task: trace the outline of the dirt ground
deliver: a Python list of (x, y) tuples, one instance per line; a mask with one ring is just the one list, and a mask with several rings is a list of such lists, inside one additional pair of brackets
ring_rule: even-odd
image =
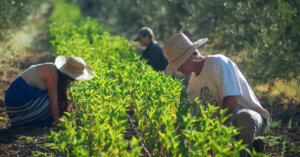
[[(37, 128), (27, 128), (9, 129), (8, 120), (0, 121), (0, 156), (27, 156), (40, 155), (42, 154), (48, 156), (64, 156), (57, 150), (51, 149), (51, 143), (46, 139), (50, 134), (50, 130), (55, 130), (55, 128), (45, 128), (41, 129)], [(0, 70), (0, 76), (6, 76), (4, 77), (0, 77), (0, 117), (8, 118), (5, 112), (4, 105), (5, 90), (7, 90), (10, 84), (19, 74), (21, 72), (33, 64), (54, 60), (54, 58), (49, 55), (50, 51), (49, 52), (50, 47), (46, 33), (41, 33), (34, 40), (39, 44), (43, 44), (42, 48), (36, 48), (34, 47), (27, 49), (23, 56), (13, 58), (5, 60), (0, 60), (1, 67)], [(273, 119), (282, 120), (282, 124), (289, 124), (290, 118), (295, 122), (291, 123), (299, 126), (300, 105), (296, 103), (290, 103), (294, 101), (286, 102), (289, 98), (274, 98), (271, 100), (266, 95), (261, 98), (265, 107), (270, 111), (272, 107), (266, 104), (273, 103)], [(280, 135), (284, 135), (284, 137), (289, 139), (285, 146), (285, 152), (283, 156), (300, 156), (300, 150), (294, 150), (295, 146), (300, 146), (300, 129), (296, 125), (289, 129), (288, 125), (284, 125), (279, 127), (273, 128), (268, 131), (265, 136), (269, 137), (270, 139), (275, 138)], [(282, 144), (279, 143), (273, 146), (267, 145), (265, 147), (265, 154), (271, 156), (282, 156)], [(276, 142), (280, 142), (280, 140)]]
[[(0, 59), (0, 118), (5, 118), (0, 121), (0, 157), (5, 156), (64, 156), (59, 151), (51, 148), (52, 144), (46, 139), (50, 134), (50, 130), (56, 130), (56, 128), (45, 128), (41, 129), (39, 128), (25, 127), (14, 129), (9, 128), (9, 122), (4, 107), (4, 100), (5, 92), (8, 88), (11, 82), (23, 71), (33, 64), (48, 62), (52, 62), (55, 60), (51, 55), (51, 46), (48, 40), (48, 35), (43, 31), (34, 37), (34, 44), (30, 47), (25, 49), (19, 56), (11, 58)], [(267, 95), (258, 96), (262, 103), (268, 110), (272, 112), (272, 120), (281, 120), (281, 124), (273, 128), (270, 128), (266, 133), (264, 141), (270, 141), (264, 143), (270, 143), (265, 145), (265, 150), (264, 154), (270, 156), (300, 156), (300, 128), (299, 130), (300, 122), (300, 111), (299, 98), (289, 98), (283, 95), (279, 97), (273, 97), (271, 98)], [(49, 11), (40, 17), (28, 22), (37, 23), (46, 23), (49, 15)]]
[[(6, 65), (0, 68), (0, 76), (6, 76), (1, 78), (0, 79), (0, 117), (5, 117), (6, 121), (0, 121), (0, 156), (32, 156), (33, 151), (37, 151), (37, 153), (41, 153), (46, 154), (50, 153), (56, 156), (59, 155), (56, 150), (51, 150), (44, 147), (43, 145), (47, 143), (47, 138), (50, 134), (49, 128), (42, 129), (34, 128), (24, 128), (12, 129), (8, 128), (9, 124), (7, 120), (8, 118), (4, 108), (4, 100), (5, 92), (8, 88), (10, 84), (19, 74), (19, 73), (27, 68), (32, 64), (41, 63), (46, 61), (50, 61), (51, 56), (48, 56), (49, 50), (31, 48), (22, 56), (17, 58), (5, 60), (1, 60), (1, 65)], [(44, 44), (48, 42), (45, 34), (40, 34), (36, 39), (38, 43)], [(14, 65), (19, 65), (18, 67), (14, 67)], [(8, 68), (4, 68), (7, 66)]]
[[(57, 128), (42, 128), (44, 129), (29, 127), (22, 127), (15, 129), (9, 128), (8, 116), (5, 111), (4, 104), (5, 91), (7, 90), (10, 84), (17, 76), (31, 65), (46, 62), (53, 62), (54, 58), (51, 55), (51, 46), (48, 40), (48, 37), (44, 30), (47, 19), (49, 17), (50, 9), (43, 13), (37, 18), (30, 19), (28, 22), (30, 26), (29, 32), (30, 31), (39, 32), (30, 34), (28, 40), (32, 41), (29, 46), (24, 47), (16, 49), (12, 48), (11, 51), (14, 51), (14, 57), (10, 57), (0, 58), (0, 118), (2, 118), (0, 121), (0, 157), (30, 156), (63, 156), (56, 150), (52, 149), (47, 137), (50, 135), (50, 130), (54, 130)], [(23, 30), (19, 30), (20, 34), (24, 36), (24, 34), (28, 33), (28, 29)]]
[(275, 126), (271, 123), (264, 136), (265, 146), (265, 154), (272, 156), (287, 156), (291, 157), (300, 156), (300, 116), (300, 109), (299, 98), (290, 98), (283, 95), (272, 97), (268, 95), (260, 95), (259, 98), (263, 106), (271, 113), (272, 117), (271, 119), (274, 121), (281, 122)]

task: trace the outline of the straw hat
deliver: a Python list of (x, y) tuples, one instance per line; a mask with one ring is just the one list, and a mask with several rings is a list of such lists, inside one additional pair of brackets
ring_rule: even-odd
[(59, 71), (75, 79), (75, 80), (79, 80), (84, 81), (92, 79), (94, 77), (94, 73), (92, 68), (89, 66), (85, 64), (84, 60), (78, 57), (74, 57), (58, 56), (55, 60), (55, 64)]
[(197, 48), (207, 42), (208, 40), (209, 39), (205, 38), (200, 39), (193, 43), (190, 40), (186, 35), (182, 33), (178, 33), (178, 34), (173, 35), (164, 45), (163, 49), (164, 53), (167, 58), (169, 62), (169, 64), (166, 69), (165, 71), (165, 75), (168, 76), (176, 71), (192, 54)]

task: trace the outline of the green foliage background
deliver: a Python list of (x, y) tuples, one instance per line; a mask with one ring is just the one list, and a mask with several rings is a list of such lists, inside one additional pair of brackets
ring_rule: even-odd
[(203, 37), (209, 37), (208, 47), (210, 48), (210, 53), (223, 53), (233, 58), (238, 64), (247, 77), (251, 84), (264, 83), (271, 83), (277, 79), (288, 80), (295, 79), (299, 82), (300, 60), (299, 54), (300, 50), (300, 1), (294, 0), (248, 0), (244, 1), (236, 0), (231, 1), (225, 0), (150, 0), (116, 0), (112, 1), (102, 0), (72, 0), (80, 5), (83, 11), (89, 16), (95, 17), (102, 23), (106, 25), (112, 34), (122, 34), (131, 39), (136, 35), (137, 30), (143, 26), (150, 26), (154, 31), (158, 40), (163, 41), (167, 40), (173, 34), (184, 28), (184, 32), (188, 34), (193, 41)]
[(35, 1), (29, 0), (1, 0), (0, 3), (0, 42), (9, 38), (9, 32), (7, 31), (11, 31), (22, 26), (26, 20), (28, 15), (37, 10), (36, 8), (40, 5), (43, 0), (33, 0)]

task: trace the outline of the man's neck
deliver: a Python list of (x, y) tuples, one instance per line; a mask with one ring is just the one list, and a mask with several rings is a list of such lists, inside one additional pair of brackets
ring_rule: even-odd
[(150, 47), (151, 43), (152, 45), (152, 40), (150, 40), (147, 45), (146, 48)]
[(192, 62), (194, 62), (194, 66), (192, 67), (194, 67), (193, 72), (197, 73), (196, 74), (196, 76), (200, 75), (200, 74), (202, 71), (205, 61), (205, 57), (200, 55), (201, 56), (197, 56), (197, 58)]

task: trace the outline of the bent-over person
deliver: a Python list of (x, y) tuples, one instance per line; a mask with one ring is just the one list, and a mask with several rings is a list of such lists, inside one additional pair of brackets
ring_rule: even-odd
[[(187, 92), (191, 101), (195, 100), (195, 98), (199, 98), (199, 99), (203, 105), (209, 104), (218, 106), (222, 109), (227, 109), (225, 115), (232, 114), (230, 121), (237, 127), (242, 128), (237, 138), (239, 140), (243, 140), (243, 144), (247, 144), (250, 150), (252, 146), (259, 152), (263, 152), (263, 140), (254, 138), (263, 134), (269, 121), (270, 116), (268, 111), (264, 109), (253, 92), (244, 76), (235, 63), (227, 57), (221, 54), (202, 56), (197, 49), (200, 46), (207, 42), (207, 38), (200, 39), (195, 42), (191, 42), (189, 38), (184, 33), (178, 33), (171, 37), (165, 44), (163, 48), (165, 54), (169, 62), (169, 64), (165, 71), (165, 75), (167, 76), (175, 72), (183, 74), (190, 77), (188, 85)], [(247, 152), (243, 150), (240, 156), (247, 156)], [(196, 111), (191, 110), (192, 114), (195, 112), (199, 112), (199, 103), (198, 105)]]
[(54, 63), (44, 63), (31, 66), (17, 77), (11, 84), (5, 95), (5, 107), (11, 123), (11, 127), (28, 126), (32, 126), (43, 127), (51, 125), (54, 121), (54, 124), (59, 123), (59, 119), (63, 114), (69, 108), (69, 104), (67, 102), (67, 88), (70, 83), (79, 80), (84, 81), (92, 79), (94, 77), (93, 70), (80, 58), (74, 57), (57, 56)]

